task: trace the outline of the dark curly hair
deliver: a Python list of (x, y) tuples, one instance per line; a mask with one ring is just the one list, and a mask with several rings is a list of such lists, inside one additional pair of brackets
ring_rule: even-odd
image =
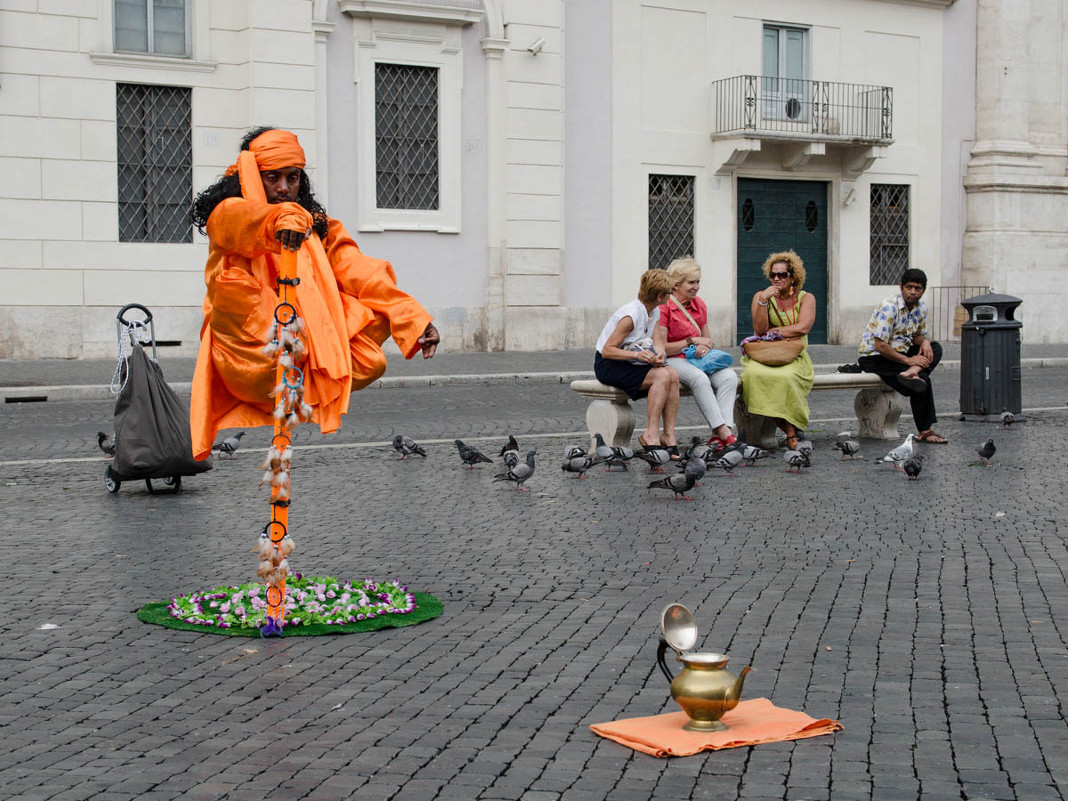
[[(193, 202), (191, 210), (191, 221), (202, 234), (206, 233), (206, 224), (213, 210), (222, 200), (232, 197), (241, 197), (240, 179), (238, 173), (223, 177), (197, 195)], [(310, 180), (302, 169), (300, 184), (296, 202), (313, 216), (313, 229), (322, 240), (328, 235), (328, 219), (326, 211), (313, 195)], [(252, 141), (265, 132), (274, 129), (271, 125), (251, 129), (242, 140), (240, 150), (249, 150)]]

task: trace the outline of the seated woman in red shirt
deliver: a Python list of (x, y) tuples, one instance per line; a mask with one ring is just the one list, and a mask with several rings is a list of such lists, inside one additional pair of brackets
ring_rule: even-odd
[(713, 431), (708, 443), (714, 447), (732, 444), (736, 439), (732, 431), (734, 424), (733, 412), (738, 388), (738, 376), (729, 366), (710, 375), (689, 363), (682, 351), (690, 345), (695, 345), (697, 358), (706, 355), (714, 345), (709, 333), (706, 304), (697, 296), (700, 287), (701, 269), (691, 256), (675, 259), (666, 269), (674, 284), (671, 297), (660, 308), (659, 327), (666, 329), (667, 364), (679, 373), (679, 383), (689, 388), (701, 412)]

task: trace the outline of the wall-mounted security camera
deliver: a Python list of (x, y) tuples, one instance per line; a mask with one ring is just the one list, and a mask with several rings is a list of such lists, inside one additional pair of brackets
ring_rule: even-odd
[(539, 36), (539, 37), (529, 44), (526, 49), (534, 55), (536, 55), (541, 52), (545, 44), (545, 39)]

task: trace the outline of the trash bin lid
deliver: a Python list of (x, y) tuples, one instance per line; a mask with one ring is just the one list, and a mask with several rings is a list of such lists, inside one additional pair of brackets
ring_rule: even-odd
[(997, 312), (996, 319), (1004, 321), (1014, 321), (1014, 310), (1023, 302), (1021, 298), (1004, 294), (990, 293), (961, 300), (960, 304), (968, 311), (969, 317), (974, 321), (975, 317), (974, 310), (981, 306), (993, 307)]
[(982, 295), (976, 296), (960, 301), (961, 305), (969, 309), (978, 305), (990, 305), (998, 307), (1002, 307), (1017, 306), (1023, 302), (1021, 298), (1004, 294), (990, 293)]

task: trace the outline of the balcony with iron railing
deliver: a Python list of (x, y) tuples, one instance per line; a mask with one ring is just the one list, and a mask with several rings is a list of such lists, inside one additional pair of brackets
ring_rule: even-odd
[(893, 91), (891, 87), (812, 80), (789, 79), (754, 75), (741, 75), (715, 81), (711, 83), (712, 137), (718, 139), (739, 137), (864, 145), (887, 145), (893, 142)]

